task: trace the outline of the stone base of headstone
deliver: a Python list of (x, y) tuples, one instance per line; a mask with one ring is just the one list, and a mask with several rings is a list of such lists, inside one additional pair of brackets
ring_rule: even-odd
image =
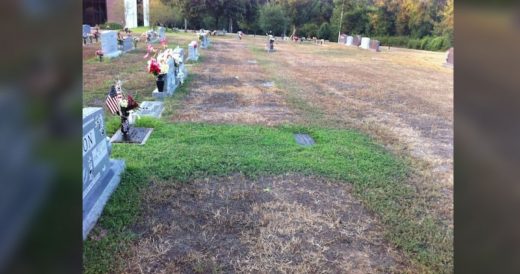
[(84, 195), (83, 200), (83, 239), (85, 240), (89, 232), (95, 225), (102, 212), (104, 207), (111, 195), (118, 185), (121, 179), (121, 176), (125, 168), (125, 162), (122, 160), (109, 159), (109, 171), (105, 173), (104, 177), (99, 179), (96, 183), (93, 183), (93, 187)]
[(162, 100), (167, 97), (172, 96), (175, 91), (174, 89), (172, 92), (162, 91), (164, 92), (159, 92), (157, 88), (152, 92), (152, 95), (155, 99)]
[(110, 53), (108, 53), (104, 54), (103, 58), (107, 58), (109, 59), (119, 57), (122, 53), (122, 51), (118, 50)]
[(153, 128), (148, 128), (130, 127), (130, 131), (129, 132), (126, 136), (122, 134), (121, 130), (120, 129), (114, 134), (110, 140), (111, 143), (122, 143), (137, 144), (141, 144), (141, 145), (145, 144), (151, 134), (153, 130)]

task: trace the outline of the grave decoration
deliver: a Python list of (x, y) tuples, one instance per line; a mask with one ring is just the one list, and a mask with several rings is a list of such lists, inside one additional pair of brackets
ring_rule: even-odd
[(149, 45), (147, 54), (145, 56), (146, 59), (152, 52), (153, 54), (148, 62), (147, 71), (156, 77), (157, 90), (156, 88), (153, 92), (153, 97), (163, 98), (161, 97), (172, 95), (177, 85), (177, 80), (176, 67), (180, 63), (176, 63), (173, 57), (174, 55), (172, 48), (167, 48), (161, 51), (155, 49)]
[(123, 92), (122, 85), (120, 80), (118, 80), (115, 85), (112, 86), (110, 90), (105, 103), (108, 108), (113, 115), (117, 115), (121, 117), (121, 125), (120, 129), (123, 135), (127, 135), (129, 131), (129, 123), (128, 119), (130, 115), (130, 113), (139, 108), (139, 104), (129, 95), (127, 95)]
[(111, 151), (111, 146), (105, 131), (103, 115), (104, 112), (102, 108), (88, 107), (83, 109), (83, 163), (82, 180), (83, 184), (82, 189), (82, 203), (83, 207), (82, 218), (82, 232), (84, 241), (90, 231), (94, 226), (110, 196), (118, 185), (125, 167), (125, 160), (117, 160), (109, 158)]
[(95, 52), (96, 56), (98, 56), (100, 62), (104, 61), (103, 60), (103, 55), (104, 55), (102, 50), (98, 50)]
[(197, 41), (193, 41), (189, 43), (188, 48), (188, 60), (197, 61), (199, 57), (198, 50), (198, 46)]
[(102, 31), (101, 34), (101, 47), (105, 57), (110, 58), (116, 57), (120, 55), (122, 53), (119, 49), (118, 51), (117, 38), (117, 33), (114, 31), (107, 30), (109, 31)]
[(130, 95), (125, 94), (121, 85), (121, 81), (117, 81), (115, 85), (112, 86), (106, 100), (106, 105), (112, 114), (120, 116), (121, 120), (121, 128), (114, 134), (110, 140), (113, 143), (135, 143), (144, 144), (152, 132), (152, 128), (142, 128), (132, 127), (133, 121), (130, 120), (134, 118), (132, 114), (140, 109), (139, 103), (134, 100)]
[(139, 37), (135, 37), (133, 38), (134, 48), (137, 48), (138, 43), (140, 40), (140, 38)]
[(149, 43), (155, 43), (159, 41), (159, 36), (157, 32), (153, 30), (148, 30), (147, 32), (143, 33), (143, 36), (146, 37), (146, 42)]

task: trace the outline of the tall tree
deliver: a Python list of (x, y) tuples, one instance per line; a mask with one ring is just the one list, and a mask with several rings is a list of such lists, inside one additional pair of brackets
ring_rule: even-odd
[(267, 32), (272, 31), (274, 35), (282, 35), (286, 28), (288, 22), (282, 7), (280, 5), (270, 4), (266, 4), (260, 9), (259, 20), (259, 24), (262, 30), (267, 33)]

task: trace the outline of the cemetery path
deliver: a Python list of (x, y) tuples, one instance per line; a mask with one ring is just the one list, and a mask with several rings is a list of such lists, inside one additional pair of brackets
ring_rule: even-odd
[(276, 87), (256, 61), (250, 50), (246, 46), (244, 41), (225, 39), (212, 43), (209, 49), (200, 49), (205, 52), (201, 65), (189, 69), (194, 76), (190, 86), (190, 92), (184, 100), (181, 107), (171, 119), (176, 121), (223, 123), (236, 123), (274, 125), (294, 121), (295, 117), (284, 100), (283, 91)]

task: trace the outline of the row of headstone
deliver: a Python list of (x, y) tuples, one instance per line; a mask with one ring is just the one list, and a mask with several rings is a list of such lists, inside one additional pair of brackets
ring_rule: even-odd
[(372, 50), (377, 52), (379, 51), (380, 43), (378, 40), (371, 39), (368, 37), (362, 37), (358, 35), (354, 36), (345, 36), (344, 43), (345, 45), (350, 46), (356, 46), (361, 48), (366, 49)]

